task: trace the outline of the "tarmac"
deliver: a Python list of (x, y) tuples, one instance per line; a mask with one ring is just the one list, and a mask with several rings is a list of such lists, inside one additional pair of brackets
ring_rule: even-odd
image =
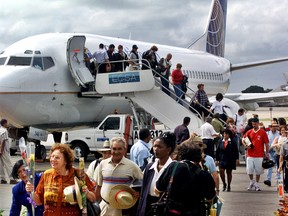
[[(222, 184), (220, 179), (220, 196), (224, 201), (221, 212), (221, 216), (269, 216), (274, 215), (274, 213), (279, 207), (279, 198), (277, 190), (277, 184), (275, 178), (275, 167), (274, 170), (271, 187), (264, 185), (263, 182), (266, 176), (266, 171), (261, 177), (259, 185), (262, 191), (247, 191), (249, 180), (246, 172), (244, 159), (242, 160), (240, 165), (233, 172), (233, 177), (231, 187), (231, 192), (222, 192)], [(275, 118), (283, 117), (287, 119), (288, 113), (288, 108), (284, 107), (274, 107), (272, 108), (267, 107), (263, 108), (260, 108), (256, 111), (247, 112), (247, 117), (250, 118), (255, 113), (259, 114), (260, 121), (264, 122), (265, 126), (269, 126), (271, 117), (277, 117)], [(0, 209), (4, 210), (3, 216), (8, 216), (10, 210), (12, 199), (12, 189), (13, 185), (7, 184), (0, 184)], [(49, 162), (36, 162), (36, 171), (42, 171), (50, 168)], [(18, 155), (11, 157), (13, 165), (18, 160), (22, 158)], [(92, 155), (85, 164), (86, 170), (90, 162), (94, 159)], [(78, 163), (73, 164), (78, 168)]]
[[(269, 216), (274, 215), (274, 213), (279, 207), (278, 203), (279, 201), (275, 176), (273, 175), (272, 185), (273, 186), (269, 187), (263, 184), (264, 179), (266, 175), (266, 171), (261, 177), (259, 186), (260, 184), (261, 191), (258, 192), (254, 191), (246, 191), (249, 183), (248, 177), (246, 173), (244, 160), (240, 164), (237, 168), (233, 173), (233, 177), (231, 187), (231, 192), (222, 192), (222, 184), (220, 179), (220, 196), (224, 201), (221, 212), (221, 216)], [(8, 216), (10, 210), (12, 199), (12, 189), (13, 185), (7, 184), (0, 184), (0, 209), (4, 209), (3, 216)], [(36, 162), (36, 170), (40, 170), (42, 171), (51, 167), (48, 161), (46, 162)], [(12, 161), (13, 163), (22, 158), (19, 156), (11, 156)], [(85, 164), (86, 170), (89, 164), (89, 163), (93, 161), (93, 155), (87, 159), (89, 160)], [(78, 163), (73, 164), (78, 168)]]

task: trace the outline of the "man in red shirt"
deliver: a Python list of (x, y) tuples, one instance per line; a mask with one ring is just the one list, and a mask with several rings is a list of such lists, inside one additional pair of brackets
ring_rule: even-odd
[[(242, 140), (243, 144), (247, 150), (247, 158), (246, 169), (250, 179), (250, 183), (248, 189), (250, 191), (254, 189), (257, 191), (261, 191), (261, 190), (258, 184), (260, 179), (260, 176), (263, 172), (262, 164), (263, 160), (263, 156), (269, 158), (269, 140), (267, 134), (263, 129), (259, 127), (259, 119), (257, 118), (253, 118), (252, 121), (252, 126), (253, 128), (246, 132), (244, 135)], [(253, 179), (253, 175), (255, 171), (256, 177), (256, 183)], [(264, 152), (264, 147), (265, 145), (266, 153), (264, 153)], [(250, 144), (247, 138), (252, 142)]]

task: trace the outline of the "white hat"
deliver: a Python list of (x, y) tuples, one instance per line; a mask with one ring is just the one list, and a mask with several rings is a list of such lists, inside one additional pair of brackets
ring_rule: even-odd
[(101, 152), (106, 151), (110, 151), (110, 141), (109, 140), (105, 140), (103, 144), (103, 148), (97, 148), (96, 151)]
[(110, 204), (113, 208), (120, 209), (128, 209), (135, 205), (136, 201), (137, 203), (137, 198), (133, 196), (134, 192), (135, 192), (133, 189), (126, 185), (115, 185), (111, 190), (109, 194), (109, 200)]
[(79, 179), (76, 177), (74, 177), (74, 185), (69, 186), (65, 188), (64, 189), (63, 191), (65, 196), (65, 200), (71, 204), (72, 205), (79, 203), (78, 204), (81, 210), (83, 207), (82, 202), (82, 198), (80, 190), (80, 186)]

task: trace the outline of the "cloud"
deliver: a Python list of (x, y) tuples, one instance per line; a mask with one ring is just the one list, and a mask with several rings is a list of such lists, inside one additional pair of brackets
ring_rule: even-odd
[[(136, 1), (132, 0), (81, 0), (41, 0), (37, 1), (25, 0), (11, 0), (9, 1), (1, 1), (0, 26), (0, 50), (21, 39), (32, 35), (51, 32), (78, 32), (126, 38), (131, 34), (133, 39), (156, 43), (186, 47), (203, 33), (210, 7), (210, 1), (188, 0), (175, 1), (153, 0)], [(226, 57), (233, 63), (252, 61), (287, 56), (288, 31), (287, 24), (287, 0), (281, 0), (273, 1), (269, 0), (229, 0), (228, 5), (226, 35)], [(250, 75), (256, 79), (261, 70), (265, 73), (276, 73), (275, 79), (282, 79), (281, 73), (287, 69), (287, 63), (257, 69), (257, 74), (255, 69), (251, 69)], [(246, 85), (250, 85), (252, 81), (239, 73), (239, 77), (235, 76), (238, 82), (234, 83), (233, 76), (230, 84), (232, 89), (236, 86), (243, 89)], [(277, 85), (270, 80), (265, 88)]]

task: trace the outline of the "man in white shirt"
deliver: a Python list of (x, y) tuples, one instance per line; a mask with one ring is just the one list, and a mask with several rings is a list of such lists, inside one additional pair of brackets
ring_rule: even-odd
[(106, 64), (109, 64), (109, 57), (105, 49), (104, 50), (104, 46), (101, 42), (101, 44), (99, 44), (99, 49), (96, 51), (95, 52), (92, 57), (96, 59), (96, 68), (98, 73), (105, 73), (106, 71)]
[[(237, 134), (237, 144), (239, 150), (239, 148), (241, 143), (241, 139), (247, 123), (247, 118), (245, 112), (243, 108), (241, 108), (238, 110), (238, 114), (237, 112), (233, 117), (236, 127), (237, 132), (236, 136)], [(244, 154), (245, 151), (246, 150), (242, 150)]]
[(220, 135), (220, 134), (216, 132), (211, 124), (212, 120), (212, 118), (211, 117), (207, 117), (206, 122), (200, 127), (202, 140), (204, 141), (202, 142), (208, 146), (206, 147), (208, 148), (204, 149), (204, 153), (211, 156), (212, 158), (216, 158), (214, 156), (214, 142), (213, 144), (214, 137), (219, 137)]
[(6, 119), (2, 119), (1, 121), (0, 134), (0, 168), (1, 184), (7, 184), (7, 182), (5, 178), (6, 175), (8, 175), (10, 179), (10, 184), (15, 184), (18, 182), (14, 180), (12, 176), (12, 167), (13, 169), (12, 163), (10, 157), (10, 146), (9, 141), (7, 127), (8, 129), (8, 122)]

